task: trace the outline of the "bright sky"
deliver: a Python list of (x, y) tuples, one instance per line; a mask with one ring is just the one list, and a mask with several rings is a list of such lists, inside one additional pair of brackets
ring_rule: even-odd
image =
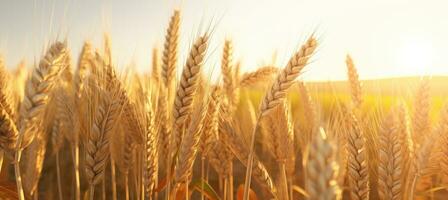
[(162, 45), (166, 27), (173, 8), (180, 8), (182, 12), (181, 63), (184, 63), (188, 48), (196, 35), (211, 23), (215, 29), (207, 63), (208, 67), (219, 67), (219, 60), (224, 39), (230, 37), (234, 41), (236, 58), (242, 59), (244, 71), (254, 69), (264, 63), (271, 61), (274, 53), (277, 52), (277, 63), (282, 66), (286, 63), (289, 57), (311, 33), (316, 32), (321, 45), (316, 55), (304, 74), (304, 78), (310, 80), (346, 79), (345, 56), (349, 52), (356, 62), (361, 78), (371, 78), (425, 74), (448, 75), (448, 59), (444, 59), (448, 50), (448, 1), (444, 0), (318, 0), (152, 0), (101, 0), (97, 1), (85, 0), (1, 0), (0, 5), (0, 51), (9, 66), (15, 66), (21, 58), (26, 58), (29, 63), (34, 63), (43, 53), (44, 46), (57, 38), (61, 39), (68, 38), (70, 48), (77, 55), (84, 40), (88, 39), (94, 42), (97, 46), (101, 45), (102, 33), (106, 31), (111, 34), (115, 62), (121, 67), (135, 62), (141, 71), (149, 71), (151, 50), (154, 45)]

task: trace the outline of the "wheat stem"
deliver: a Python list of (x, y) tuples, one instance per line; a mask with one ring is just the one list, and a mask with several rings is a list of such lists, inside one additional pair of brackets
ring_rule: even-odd
[(59, 156), (59, 152), (56, 152), (56, 169), (57, 181), (58, 191), (59, 199), (62, 200), (63, 200), (62, 189), (61, 178), (60, 165)]

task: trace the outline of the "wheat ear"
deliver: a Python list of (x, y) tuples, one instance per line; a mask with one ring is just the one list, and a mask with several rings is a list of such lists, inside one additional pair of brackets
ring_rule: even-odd
[(172, 153), (176, 153), (182, 140), (183, 135), (182, 130), (186, 120), (191, 114), (193, 104), (193, 100), (195, 96), (202, 66), (204, 61), (207, 48), (208, 44), (208, 35), (203, 36), (198, 38), (191, 48), (190, 53), (183, 70), (180, 82), (179, 82), (176, 94), (173, 111), (173, 119), (174, 121), (172, 130), (173, 138)]
[(363, 102), (362, 95), (362, 85), (360, 81), (359, 80), (359, 76), (356, 68), (352, 58), (348, 55), (347, 54), (346, 60), (347, 70), (350, 87), (350, 91), (352, 98), (352, 100), (356, 108), (359, 108)]
[(279, 71), (277, 67), (267, 66), (263, 67), (262, 67), (253, 72), (244, 73), (241, 77), (239, 83), (238, 87), (249, 87), (261, 82), (269, 80), (271, 78)]
[(178, 46), (179, 38), (180, 16), (180, 10), (175, 10), (171, 17), (166, 33), (164, 47), (162, 57), (162, 69), (161, 73), (164, 84), (167, 89), (167, 96), (170, 103), (172, 98), (176, 76), (176, 71), (178, 59)]
[(219, 118), (219, 113), (221, 101), (221, 88), (218, 86), (214, 86), (211, 93), (209, 102), (208, 103), (207, 114), (205, 119), (203, 131), (201, 141), (200, 139), (199, 149), (201, 153), (202, 159), (205, 159), (213, 144), (218, 138)]
[(305, 117), (306, 119), (305, 132), (301, 132), (299, 136), (301, 140), (299, 140), (302, 149), (304, 149), (308, 146), (311, 141), (312, 135), (314, 135), (315, 130), (318, 124), (318, 114), (316, 109), (316, 105), (314, 104), (313, 100), (310, 95), (308, 89), (304, 83), (305, 82), (299, 81), (298, 84), (301, 103), (303, 106)]
[(17, 140), (19, 134), (16, 126), (13, 120), (9, 115), (5, 109), (1, 108), (0, 109), (0, 145), (3, 150), (10, 151), (14, 150)]
[(289, 61), (287, 65), (280, 73), (277, 77), (263, 99), (260, 108), (260, 112), (255, 126), (254, 131), (251, 136), (251, 142), (249, 152), (249, 158), (248, 160), (245, 181), (244, 195), (243, 199), (248, 200), (249, 196), (249, 192), (250, 186), (254, 155), (255, 135), (257, 132), (259, 120), (261, 117), (265, 116), (276, 107), (285, 99), (287, 91), (293, 83), (296, 78), (300, 75), (302, 69), (305, 67), (317, 46), (317, 42), (314, 37), (310, 37), (307, 41), (301, 48)]
[[(169, 106), (167, 101), (168, 101), (168, 92), (166, 88), (161, 87), (160, 90), (160, 95), (158, 99), (159, 105), (159, 109), (157, 110), (160, 122), (161, 129), (160, 130), (159, 137), (159, 141), (160, 155), (168, 155), (171, 153), (170, 150), (172, 142), (172, 138), (171, 123), (169, 123), (169, 119), (171, 119), (169, 116), (169, 112), (168, 110)], [(166, 159), (164, 156), (161, 160), (162, 162), (161, 164), (166, 167), (168, 166), (169, 159)]]
[(440, 120), (439, 125), (439, 129), (441, 132), (441, 139), (443, 146), (442, 144), (441, 155), (441, 159), (440, 164), (442, 171), (444, 177), (448, 177), (448, 105), (445, 105), (445, 106), (442, 111)]
[(17, 146), (18, 149), (24, 148), (31, 143), (34, 137), (37, 125), (41, 123), (43, 118), (44, 112), (49, 99), (49, 95), (54, 85), (56, 78), (65, 66), (66, 49), (65, 44), (58, 42), (51, 46), (44, 58), (39, 62), (39, 67), (34, 70), (32, 76), (28, 81), (25, 93), (25, 98), (22, 104), (20, 114), (21, 112), (20, 134), (23, 135), (23, 141), (19, 140), (20, 146)]
[(234, 86), (233, 83), (233, 73), (232, 69), (233, 65), (233, 45), (231, 41), (227, 39), (224, 43), (223, 51), (222, 55), (221, 64), (221, 69), (223, 80), (223, 88), (227, 96), (230, 97), (232, 96)]
[(152, 70), (151, 75), (153, 79), (156, 83), (156, 84), (160, 86), (161, 76), (161, 70), (160, 57), (158, 48), (154, 47), (152, 50)]
[(90, 188), (90, 199), (93, 199), (94, 191), (94, 186), (101, 182), (104, 177), (106, 164), (110, 153), (109, 148), (109, 143), (115, 124), (119, 118), (121, 108), (118, 100), (114, 93), (109, 94), (98, 88), (93, 90), (95, 92), (101, 92), (101, 96), (99, 100), (98, 108), (95, 112), (95, 116), (89, 135), (87, 142), (85, 145), (86, 149), (86, 164), (85, 162), (86, 175)]
[(429, 113), (430, 109), (430, 87), (429, 83), (430, 83), (428, 79), (423, 79), (420, 83), (419, 87), (415, 95), (414, 105), (414, 109), (412, 121), (412, 134), (414, 142), (417, 149), (423, 143), (430, 131)]
[(402, 160), (402, 190), (403, 197), (405, 200), (408, 193), (408, 189), (407, 187), (409, 183), (410, 174), (410, 165), (412, 164), (412, 160), (414, 152), (414, 145), (412, 140), (411, 131), (411, 125), (408, 112), (404, 105), (400, 105), (396, 108), (396, 112), (394, 128), (398, 133), (398, 139), (400, 144)]
[(196, 110), (191, 119), (191, 123), (186, 131), (179, 150), (178, 162), (175, 174), (175, 183), (188, 183), (188, 179), (192, 176), (192, 171), (193, 165), (198, 149), (199, 142), (202, 134), (203, 123), (206, 115), (207, 111), (205, 106), (200, 105)]
[(54, 85), (56, 78), (63, 69), (65, 64), (66, 49), (65, 44), (58, 42), (52, 45), (44, 57), (40, 62), (38, 68), (35, 69), (31, 77), (27, 82), (24, 99), (20, 109), (21, 120), (19, 124), (19, 136), (16, 145), (15, 161), (14, 165), (19, 199), (24, 200), (24, 192), (22, 186), (22, 181), (20, 173), (20, 161), (23, 148), (31, 144), (36, 135), (36, 131), (40, 128), (42, 128), (37, 125), (41, 124), (44, 118), (45, 110), (49, 100), (49, 96)]
[(158, 150), (157, 146), (158, 142), (158, 138), (157, 131), (155, 123), (155, 118), (150, 98), (147, 99), (146, 106), (146, 122), (145, 147), (144, 156), (145, 154), (144, 161), (145, 165), (144, 178), (145, 195), (148, 200), (152, 196), (157, 179), (158, 167)]
[(104, 33), (104, 60), (107, 66), (112, 64), (112, 48), (110, 35), (108, 33)]
[(346, 146), (349, 158), (348, 159), (348, 173), (350, 189), (351, 198), (358, 200), (369, 200), (369, 173), (367, 159), (366, 144), (361, 127), (355, 115), (351, 113), (347, 113), (347, 121), (345, 122), (349, 127), (347, 135), (347, 141)]
[(413, 155), (412, 162), (410, 170), (410, 175), (411, 173), (408, 189), (408, 195), (409, 199), (414, 199), (415, 197), (415, 193), (416, 185), (420, 177), (422, 177), (424, 171), (427, 167), (430, 156), (434, 146), (434, 142), (436, 138), (436, 136), (435, 132), (433, 132), (428, 135), (427, 135), (425, 140), (423, 141), (418, 149), (416, 149), (414, 154)]
[(11, 95), (11, 90), (9, 82), (10, 80), (10, 76), (4, 65), (4, 62), (2, 57), (0, 57), (0, 105), (8, 114), (8, 115), (14, 119), (16, 114), (12, 100)]
[[(279, 165), (281, 176), (279, 191), (279, 198), (287, 200), (288, 198), (288, 189), (286, 167), (290, 165), (295, 161), (294, 154), (293, 133), (292, 126), (290, 118), (289, 109), (286, 101), (281, 106), (277, 107), (275, 111), (268, 117), (270, 119), (269, 123), (274, 125), (273, 130), (268, 133), (269, 136), (267, 142), (271, 145), (271, 150), (274, 154), (274, 157)], [(288, 167), (288, 169), (294, 170), (294, 166)]]
[(338, 167), (334, 159), (334, 149), (328, 140), (327, 136), (321, 127), (320, 133), (315, 135), (309, 148), (309, 156), (307, 165), (305, 166), (307, 179), (306, 180), (306, 190), (309, 196), (308, 199), (315, 200), (319, 200), (323, 199), (330, 200), (338, 199), (339, 194), (340, 192), (337, 183), (336, 179)]
[(385, 119), (383, 123), (381, 132), (379, 140), (379, 154), (378, 185), (379, 195), (381, 199), (402, 199), (402, 159), (398, 133), (394, 127), (394, 122), (393, 115), (389, 114)]

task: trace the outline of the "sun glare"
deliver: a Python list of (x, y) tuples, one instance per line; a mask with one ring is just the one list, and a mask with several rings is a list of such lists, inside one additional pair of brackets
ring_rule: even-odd
[(432, 62), (432, 54), (433, 56), (432, 46), (430, 42), (426, 40), (419, 38), (414, 38), (412, 39), (407, 39), (402, 41), (401, 44), (398, 44), (396, 61), (397, 69), (399, 69), (398, 73), (404, 75), (427, 75), (431, 66)]

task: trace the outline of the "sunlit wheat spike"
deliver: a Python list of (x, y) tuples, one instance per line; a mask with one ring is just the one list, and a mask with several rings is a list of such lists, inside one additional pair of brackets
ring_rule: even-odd
[(306, 174), (306, 190), (309, 196), (310, 197), (307, 199), (318, 200), (327, 199), (325, 200), (339, 199), (340, 191), (336, 181), (337, 171), (338, 166), (334, 160), (334, 148), (329, 142), (327, 136), (321, 128), (320, 133), (316, 134), (309, 148), (309, 156), (307, 165), (305, 166)]
[(181, 79), (178, 85), (174, 103), (173, 114), (173, 118), (174, 122), (172, 131), (173, 137), (172, 151), (177, 152), (182, 139), (182, 129), (188, 116), (190, 116), (193, 104), (193, 100), (195, 96), (202, 66), (205, 58), (208, 42), (208, 34), (198, 38), (191, 48), (189, 56), (183, 69)]
[(278, 68), (269, 66), (264, 66), (266, 67), (262, 67), (257, 70), (252, 72), (244, 73), (241, 77), (239, 83), (239, 87), (249, 87), (254, 85), (258, 83), (261, 83), (265, 81), (269, 81), (279, 70)]
[(207, 108), (201, 104), (192, 115), (191, 123), (186, 131), (179, 150), (178, 161), (175, 176), (175, 182), (178, 183), (187, 182), (189, 178), (192, 174), (192, 169), (196, 156), (198, 149), (199, 142), (202, 134), (203, 123), (207, 112)]
[(125, 136), (124, 134), (124, 146), (122, 152), (123, 172), (125, 175), (126, 176), (127, 176), (134, 163), (134, 151), (136, 147), (135, 143), (131, 135), (126, 134)]
[(416, 183), (418, 183), (418, 181), (423, 175), (424, 170), (428, 167), (429, 160), (431, 156), (431, 154), (434, 148), (435, 139), (437, 139), (437, 133), (435, 132), (431, 132), (430, 134), (426, 136), (426, 138), (421, 144), (419, 148), (415, 150), (415, 153), (413, 154), (412, 163), (410, 167), (410, 173), (409, 171), (410, 176), (408, 196), (410, 197), (414, 197), (416, 188)]
[(5, 109), (1, 108), (0, 109), (0, 145), (3, 150), (11, 151), (14, 150), (18, 137), (18, 131), (14, 121), (13, 120), (9, 115)]
[(359, 79), (359, 76), (356, 68), (352, 58), (348, 55), (347, 54), (346, 60), (348, 79), (349, 77), (350, 90), (352, 98), (353, 104), (354, 102), (355, 107), (359, 108), (363, 102), (362, 95), (362, 85)]
[(359, 200), (365, 199), (369, 199), (369, 175), (366, 146), (365, 138), (363, 137), (363, 133), (359, 123), (354, 114), (350, 113), (347, 113), (346, 120), (347, 125), (350, 127), (347, 134), (347, 146), (346, 146), (349, 158), (348, 159), (348, 171), (350, 190), (351, 198)]
[(233, 82), (233, 54), (233, 45), (231, 41), (227, 39), (224, 43), (223, 51), (221, 61), (221, 69), (223, 80), (223, 88), (226, 94), (229, 98), (232, 96), (232, 92), (234, 87)]
[(0, 105), (8, 114), (8, 115), (14, 119), (16, 115), (16, 111), (14, 108), (14, 104), (12, 100), (12, 94), (10, 82), (11, 80), (11, 76), (7, 70), (6, 70), (4, 62), (3, 57), (0, 56)]
[(27, 82), (24, 99), (21, 105), (20, 116), (21, 114), (21, 121), (19, 125), (19, 131), (22, 135), (23, 141), (18, 142), (22, 144), (17, 148), (23, 148), (30, 144), (34, 138), (36, 129), (40, 127), (37, 126), (42, 122), (44, 113), (49, 100), (49, 96), (55, 83), (56, 78), (66, 65), (65, 60), (67, 54), (65, 44), (57, 42), (52, 45), (45, 56), (40, 62), (38, 68), (35, 68), (32, 75)]
[(145, 165), (144, 177), (145, 195), (148, 199), (152, 196), (157, 178), (158, 168), (158, 156), (159, 152), (157, 147), (158, 141), (157, 129), (156, 128), (154, 111), (153, 111), (150, 98), (147, 99), (146, 106), (146, 123), (145, 146), (145, 154), (144, 161)]
[(74, 128), (74, 124), (72, 120), (74, 113), (74, 104), (72, 96), (70, 94), (71, 90), (69, 88), (60, 86), (56, 89), (54, 103), (55, 101), (55, 114), (51, 132), (50, 137), (51, 135), (51, 142), (53, 149), (53, 153), (58, 152), (62, 146), (65, 138), (67, 138), (72, 141), (75, 133), (73, 133)]
[(151, 75), (154, 81), (158, 84), (160, 84), (161, 78), (161, 67), (160, 60), (159, 49), (155, 47), (152, 50), (152, 63), (151, 67), (152, 67)]
[(107, 66), (112, 64), (112, 47), (110, 35), (108, 33), (104, 33), (104, 60)]
[(119, 118), (119, 114), (121, 109), (119, 102), (116, 98), (115, 93), (109, 93), (105, 92), (100, 89), (95, 89), (92, 91), (101, 93), (96, 95), (100, 95), (98, 107), (95, 113), (94, 119), (85, 147), (86, 152), (85, 163), (86, 174), (89, 185), (97, 185), (103, 179), (105, 171), (105, 167), (110, 153), (109, 148), (109, 143), (115, 124)]
[(178, 59), (178, 47), (179, 37), (180, 15), (180, 10), (175, 10), (171, 17), (166, 33), (164, 47), (162, 57), (162, 69), (161, 73), (163, 81), (168, 90), (167, 92), (168, 96), (168, 99), (170, 99), (173, 91), (174, 84), (176, 77), (176, 71)]
[(303, 68), (307, 65), (308, 61), (312, 55), (317, 46), (317, 41), (314, 37), (310, 37), (307, 41), (301, 48), (289, 61), (287, 65), (278, 75), (276, 79), (273, 83), (271, 87), (266, 94), (262, 102), (260, 110), (262, 116), (266, 115), (277, 106), (281, 104), (282, 100), (286, 97), (286, 93), (295, 80), (300, 74)]
[[(11, 92), (13, 105), (12, 106), (15, 110), (19, 110), (20, 104), (23, 101), (25, 89), (25, 83), (27, 79), (28, 75), (28, 71), (26, 63), (26, 61), (22, 59), (14, 71), (13, 74), (12, 84), (13, 88)], [(18, 118), (18, 114), (17, 113), (15, 119), (17, 119)]]
[[(264, 98), (261, 103), (259, 116), (257, 120), (267, 115), (276, 107), (281, 104), (286, 97), (287, 90), (289, 89), (295, 80), (300, 74), (301, 70), (305, 67), (317, 46), (317, 41), (312, 35), (298, 52), (297, 51), (289, 61), (286, 67), (280, 72), (270, 88), (266, 93)], [(248, 197), (250, 185), (253, 166), (254, 150), (255, 136), (257, 132), (257, 128), (260, 122), (257, 122), (254, 131), (251, 136), (251, 139), (249, 151), (249, 157), (247, 165), (244, 192), (244, 198), (247, 199)]]
[(40, 131), (36, 133), (35, 138), (28, 147), (24, 150), (22, 162), (20, 164), (23, 171), (23, 188), (26, 196), (31, 197), (37, 190), (39, 180), (42, 174), (43, 166), (45, 158), (46, 148), (48, 140), (48, 135), (47, 131)]
[(379, 195), (381, 199), (402, 199), (402, 190), (403, 186), (402, 181), (402, 161), (401, 146), (398, 137), (399, 137), (398, 133), (394, 128), (394, 124), (393, 115), (389, 114), (386, 118), (383, 123), (379, 140), (379, 152), (378, 181)]
[(74, 81), (75, 79), (75, 85), (77, 93), (77, 95), (80, 98), (81, 93), (82, 94), (84, 85), (83, 82), (92, 66), (90, 66), (92, 62), (93, 58), (93, 53), (92, 46), (90, 42), (86, 41), (83, 45), (80, 55), (79, 54), (78, 65), (76, 71)]
[(414, 111), (412, 117), (412, 134), (414, 142), (418, 148), (426, 138), (430, 131), (430, 120), (429, 116), (430, 108), (430, 83), (428, 79), (423, 79), (421, 82), (415, 95), (414, 104)]
[[(168, 155), (170, 152), (170, 150), (172, 142), (172, 135), (171, 126), (168, 108), (169, 108), (168, 104), (167, 89), (165, 88), (161, 88), (159, 97), (158, 101), (159, 105), (158, 114), (159, 119), (161, 128), (160, 127), (159, 140), (160, 155)], [(168, 165), (168, 161), (169, 160), (164, 157), (160, 160), (162, 160), (162, 165)]]
[(269, 116), (265, 121), (266, 126), (272, 126), (272, 128), (269, 128), (268, 138), (267, 142), (270, 147), (270, 152), (272, 152), (275, 159), (279, 162), (286, 162), (291, 154), (294, 152), (293, 147), (293, 135), (291, 122), (289, 118), (289, 109), (286, 101), (281, 106), (277, 107)]
[(442, 177), (446, 180), (447, 177), (448, 179), (448, 105), (445, 105), (442, 110), (440, 115), (440, 119), (437, 132), (438, 131), (439, 131), (441, 143), (440, 156), (440, 167), (442, 175)]
[(411, 124), (409, 115), (407, 110), (404, 105), (399, 105), (396, 110), (396, 114), (395, 118), (394, 129), (397, 132), (401, 150), (402, 162), (402, 170), (403, 198), (405, 198), (407, 191), (406, 187), (408, 183), (410, 175), (410, 165), (412, 164), (412, 160), (414, 152), (414, 146), (411, 134)]
[(302, 140), (298, 140), (301, 146), (301, 148), (305, 148), (310, 144), (311, 140), (313, 134), (317, 128), (318, 123), (318, 114), (316, 106), (314, 102), (309, 93), (308, 89), (305, 84), (301, 81), (299, 81), (298, 84), (299, 88), (299, 92), (301, 103), (303, 106), (304, 112), (306, 119), (306, 121), (305, 130), (300, 132), (299, 136), (298, 137)]
[(218, 139), (219, 117), (219, 113), (220, 107), (222, 94), (221, 88), (218, 86), (214, 86), (211, 93), (209, 102), (208, 103), (207, 114), (205, 119), (202, 137), (200, 141), (199, 148), (201, 152), (201, 157), (206, 158), (208, 153), (212, 147), (213, 143)]

